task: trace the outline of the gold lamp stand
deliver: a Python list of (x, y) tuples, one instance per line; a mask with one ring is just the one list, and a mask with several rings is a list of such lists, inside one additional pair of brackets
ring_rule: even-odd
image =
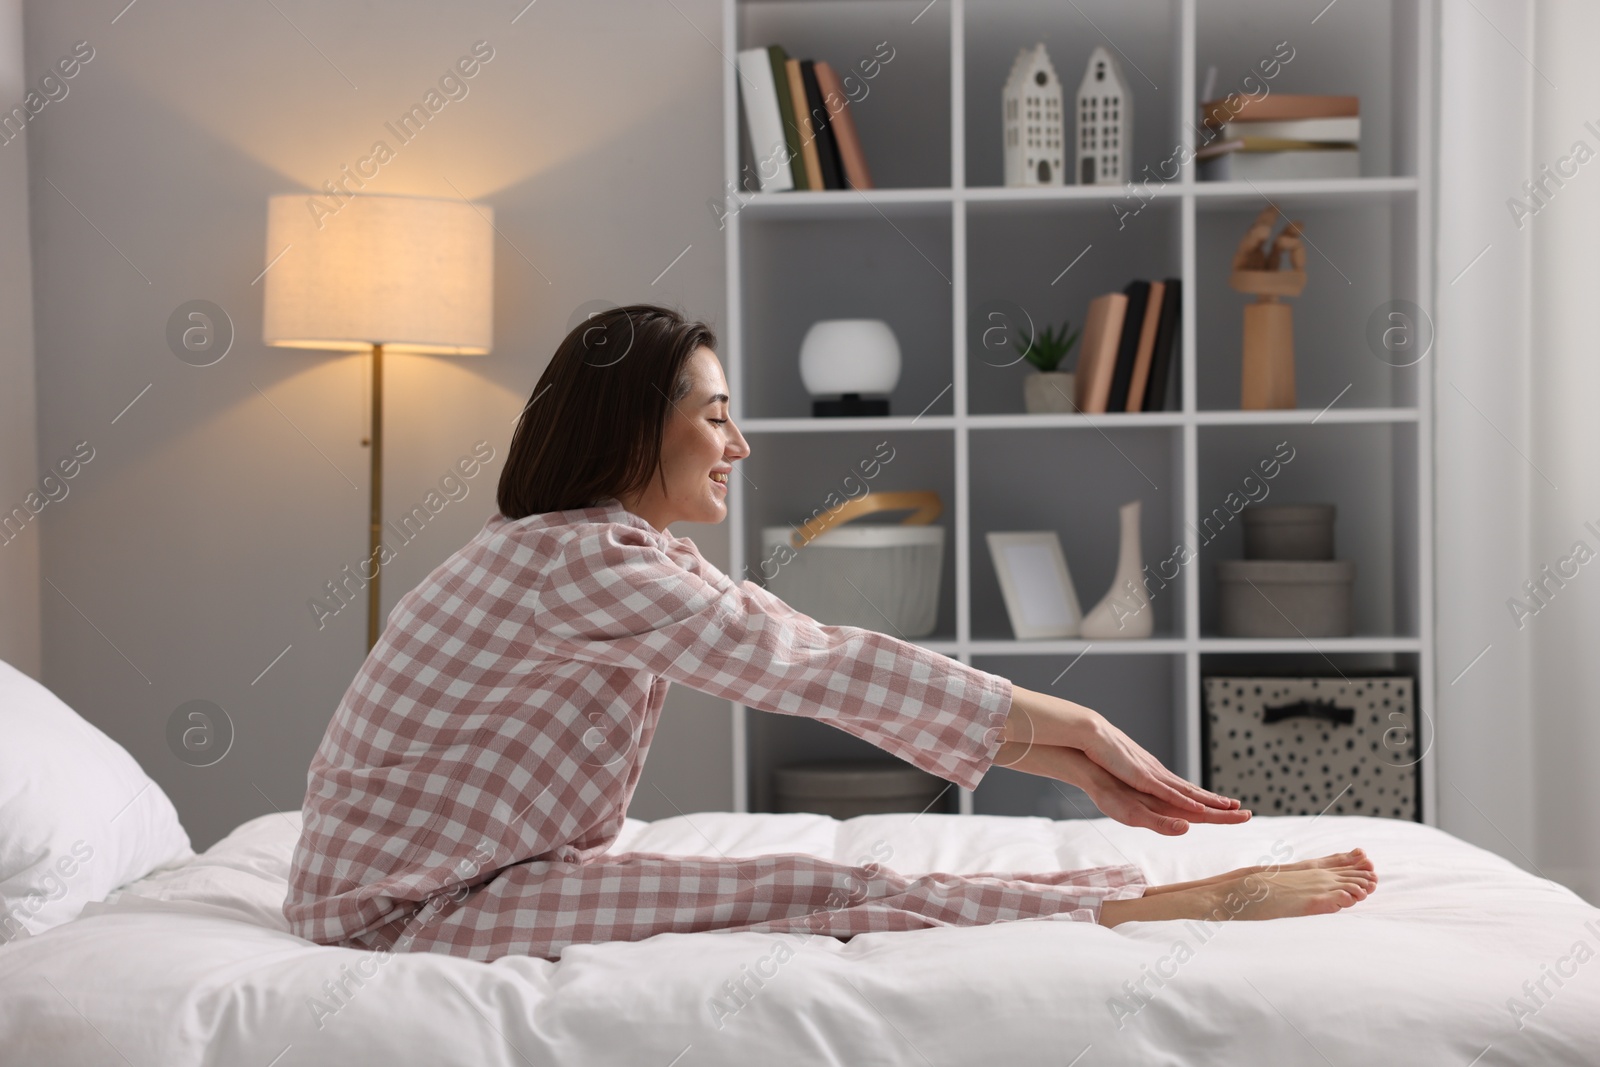
[(375, 645), (380, 631), (380, 599), (382, 518), (382, 450), (383, 434), (382, 411), (382, 370), (383, 344), (374, 343), (371, 354), (371, 406), (370, 435), (366, 443), (370, 448), (369, 558), (371, 562), (372, 575), (368, 588), (368, 610), (367, 643), (369, 652)]

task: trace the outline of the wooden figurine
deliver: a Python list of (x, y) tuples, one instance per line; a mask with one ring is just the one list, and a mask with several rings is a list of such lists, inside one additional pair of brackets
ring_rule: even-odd
[(1274, 239), (1271, 233), (1280, 213), (1276, 206), (1268, 206), (1256, 217), (1235, 252), (1229, 283), (1235, 290), (1258, 297), (1244, 309), (1241, 408), (1247, 410), (1292, 408), (1296, 407), (1292, 313), (1290, 305), (1280, 298), (1300, 296), (1306, 281), (1301, 221), (1290, 221)]

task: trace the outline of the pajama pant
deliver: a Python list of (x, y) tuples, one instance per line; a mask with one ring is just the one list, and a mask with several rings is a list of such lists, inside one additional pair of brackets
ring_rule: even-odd
[(987, 924), (1037, 918), (1098, 922), (1102, 901), (1142, 897), (1146, 884), (1139, 867), (1128, 865), (1039, 873), (928, 874), (909, 878), (877, 865), (848, 866), (798, 852), (736, 859), (640, 853), (602, 855), (586, 863), (527, 861), (501, 869), (489, 881), (434, 898), (409, 914), (346, 941), (348, 947), (440, 952), (485, 961), (516, 954), (555, 960), (567, 945), (639, 940), (664, 932), (753, 931), (826, 934), (843, 940), (859, 933)]

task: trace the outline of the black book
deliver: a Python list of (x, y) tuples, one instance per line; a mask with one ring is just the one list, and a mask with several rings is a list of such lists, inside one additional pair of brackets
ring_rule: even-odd
[(1123, 291), (1128, 296), (1128, 301), (1106, 411), (1111, 412), (1123, 412), (1126, 408), (1129, 390), (1151, 287), (1148, 281), (1136, 280), (1129, 283)]
[(832, 126), (832, 120), (815, 74), (814, 60), (801, 60), (801, 73), (819, 161), (824, 188), (831, 190), (848, 188), (836, 139)]
[(1165, 283), (1165, 295), (1158, 323), (1150, 371), (1142, 407), (1143, 412), (1165, 411), (1169, 378), (1175, 383), (1180, 365), (1177, 348), (1181, 329), (1180, 305), (1180, 279), (1166, 278)]

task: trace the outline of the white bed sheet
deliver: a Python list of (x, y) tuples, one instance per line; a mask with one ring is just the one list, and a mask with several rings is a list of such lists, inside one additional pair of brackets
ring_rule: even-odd
[[(1600, 911), (1563, 888), (1430, 827), (1365, 817), (1258, 818), (1243, 827), (1199, 827), (1173, 840), (1104, 820), (890, 815), (839, 821), (816, 815), (701, 813), (650, 823), (630, 819), (615, 849), (735, 856), (800, 850), (850, 863), (875, 858), (904, 873), (1044, 870), (1136, 861), (1155, 884), (1213, 874), (1291, 850), (1297, 859), (1362, 846), (1373, 856), (1382, 882), (1373, 897), (1340, 914), (1256, 923), (1138, 923), (1115, 928), (1051, 920), (856, 936), (851, 942), (746, 933), (665, 934), (643, 942), (571, 947), (558, 963), (520, 957), (484, 964), (433, 954), (398, 954), (375, 967), (376, 955), (313, 945), (289, 934), (279, 909), (300, 816), (283, 812), (253, 819), (193, 861), (157, 872), (62, 927), (0, 948), (0, 1060), (6, 1064), (291, 1067), (303, 1064), (599, 1065), (826, 1064), (1280, 1065), (1284, 1064), (1600, 1064)], [(742, 979), (753, 993), (744, 1004), (727, 997), (725, 983)], [(326, 983), (343, 980), (350, 995), (330, 996)], [(1129, 993), (1142, 978), (1147, 999)]]

